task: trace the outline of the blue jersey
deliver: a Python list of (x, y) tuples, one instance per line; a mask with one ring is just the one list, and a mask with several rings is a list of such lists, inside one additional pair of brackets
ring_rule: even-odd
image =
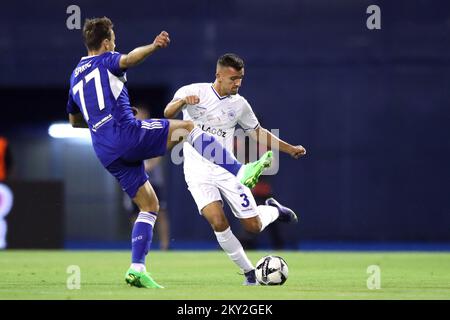
[(95, 152), (102, 163), (105, 167), (118, 158), (125, 152), (136, 145), (139, 139), (140, 122), (135, 119), (131, 108), (127, 88), (125, 70), (121, 70), (119, 64), (121, 54), (114, 52), (106, 52), (100, 55), (83, 57), (74, 70), (70, 78), (70, 89), (67, 107), (67, 112), (73, 114), (81, 112), (89, 127)]

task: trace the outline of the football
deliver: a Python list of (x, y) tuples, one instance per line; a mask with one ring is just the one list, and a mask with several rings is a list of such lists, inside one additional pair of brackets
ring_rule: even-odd
[(263, 285), (283, 285), (286, 281), (288, 277), (288, 266), (285, 260), (281, 257), (272, 255), (269, 255), (262, 258), (257, 262), (256, 267), (256, 278), (259, 283)]

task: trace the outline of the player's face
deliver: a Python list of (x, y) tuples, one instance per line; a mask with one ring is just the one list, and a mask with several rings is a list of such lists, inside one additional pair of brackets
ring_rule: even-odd
[(244, 75), (244, 67), (239, 71), (231, 67), (226, 67), (220, 69), (217, 76), (220, 84), (222, 93), (226, 95), (233, 95), (237, 94), (239, 89), (241, 86)]

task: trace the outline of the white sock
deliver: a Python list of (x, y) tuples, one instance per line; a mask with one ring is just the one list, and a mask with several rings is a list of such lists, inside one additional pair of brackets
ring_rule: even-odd
[(277, 208), (272, 206), (264, 205), (259, 205), (257, 208), (258, 213), (262, 224), (261, 230), (259, 231), (262, 231), (270, 224), (276, 220), (279, 216), (279, 212)]
[(139, 272), (146, 272), (146, 268), (145, 264), (136, 263), (132, 263), (130, 267), (134, 270), (135, 270)]
[(229, 226), (225, 231), (221, 232), (215, 232), (218, 242), (222, 248), (227, 254), (233, 262), (237, 265), (245, 272), (251, 271), (254, 267), (251, 262), (248, 258), (240, 242), (231, 231)]

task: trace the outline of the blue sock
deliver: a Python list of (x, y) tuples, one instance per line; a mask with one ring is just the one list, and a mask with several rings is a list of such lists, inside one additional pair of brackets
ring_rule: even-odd
[(211, 135), (202, 131), (200, 128), (196, 127), (191, 132), (188, 137), (188, 141), (194, 148), (194, 149), (206, 159), (223, 168), (237, 177), (238, 172), (243, 165), (224, 147)]
[(149, 250), (152, 241), (153, 231), (153, 227), (156, 220), (157, 214), (153, 212), (140, 212), (138, 217), (134, 225), (132, 232), (132, 263), (140, 263), (145, 264), (145, 258)]

